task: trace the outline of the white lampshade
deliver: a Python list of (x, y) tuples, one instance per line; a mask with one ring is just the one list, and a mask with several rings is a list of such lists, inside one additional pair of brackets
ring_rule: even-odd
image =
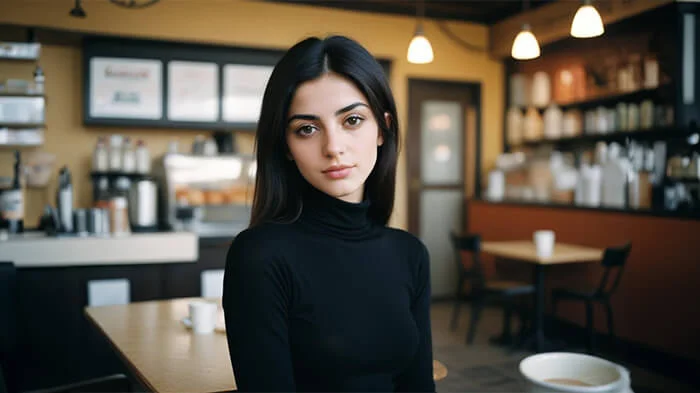
[(604, 26), (600, 15), (595, 7), (590, 4), (590, 1), (586, 1), (577, 11), (573, 19), (570, 32), (571, 36), (578, 38), (590, 38), (599, 36), (604, 33)]
[(431, 63), (434, 58), (432, 47), (428, 39), (424, 36), (420, 27), (419, 27), (410, 43), (407, 55), (407, 59), (410, 63), (417, 64), (424, 64)]
[(514, 59), (523, 60), (527, 60), (536, 58), (540, 56), (540, 48), (536, 38), (530, 29), (528, 25), (524, 25), (522, 29), (516, 37), (513, 43), (511, 54)]

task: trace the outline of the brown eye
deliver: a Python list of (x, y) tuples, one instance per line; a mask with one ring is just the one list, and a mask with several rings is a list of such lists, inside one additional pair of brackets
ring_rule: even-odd
[(316, 128), (310, 125), (304, 125), (296, 130), (296, 134), (303, 137), (312, 135), (316, 130)]
[(360, 125), (364, 119), (359, 116), (354, 115), (347, 118), (346, 121), (347, 124), (352, 127), (356, 127)]

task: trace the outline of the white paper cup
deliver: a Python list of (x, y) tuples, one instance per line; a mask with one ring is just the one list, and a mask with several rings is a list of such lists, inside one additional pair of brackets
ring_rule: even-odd
[(203, 301), (194, 301), (189, 304), (189, 314), (193, 332), (196, 334), (209, 334), (213, 332), (216, 325), (218, 306), (214, 303)]
[[(533, 393), (624, 393), (631, 392), (629, 374), (625, 368), (604, 359), (584, 354), (560, 352), (552, 352), (529, 356), (521, 361), (519, 368), (521, 374), (525, 379), (527, 388), (526, 392)], [(574, 386), (551, 382), (552, 379), (559, 380), (575, 380), (591, 385), (589, 386)]]
[(533, 239), (535, 244), (536, 250), (538, 256), (544, 258), (550, 257), (553, 253), (555, 241), (555, 235), (554, 231), (548, 230), (539, 230), (534, 232)]

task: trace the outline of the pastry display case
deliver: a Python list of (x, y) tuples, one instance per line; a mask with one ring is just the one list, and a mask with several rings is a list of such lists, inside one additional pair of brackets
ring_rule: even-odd
[(166, 154), (155, 166), (162, 184), (161, 191), (163, 222), (167, 222), (173, 230), (186, 230), (195, 232), (203, 237), (219, 237), (234, 236), (249, 224), (256, 170), (255, 160), (251, 156), (235, 155), (204, 156), (184, 154)]

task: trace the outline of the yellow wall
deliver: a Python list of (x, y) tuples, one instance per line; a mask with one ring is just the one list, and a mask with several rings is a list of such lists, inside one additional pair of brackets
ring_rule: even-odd
[[(0, 24), (47, 27), (102, 34), (117, 34), (123, 36), (214, 43), (225, 45), (285, 49), (304, 37), (312, 35), (343, 34), (358, 40), (376, 56), (393, 60), (391, 85), (396, 98), (402, 132), (406, 130), (408, 98), (407, 93), (408, 77), (462, 81), (478, 81), (482, 83), (482, 168), (489, 167), (502, 147), (503, 79), (502, 64), (485, 53), (469, 52), (450, 39), (433, 23), (427, 22), (424, 29), (433, 46), (435, 61), (428, 65), (409, 65), (404, 56), (415, 26), (413, 18), (253, 1), (227, 0), (164, 0), (152, 7), (139, 10), (126, 10), (104, 1), (88, 1), (83, 4), (89, 17), (82, 19), (68, 17), (71, 1), (3, 0)], [(188, 146), (198, 132), (166, 129), (120, 129), (97, 127), (86, 127), (81, 124), (81, 52), (77, 46), (43, 46), (40, 63), (46, 73), (46, 92), (48, 97), (46, 142), (42, 148), (58, 155), (58, 164), (68, 166), (73, 173), (77, 207), (87, 207), (91, 201), (91, 187), (88, 177), (91, 152), (97, 137), (117, 131), (134, 138), (144, 138), (154, 156), (164, 153), (169, 139), (178, 138), (182, 146)], [(401, 154), (395, 208), (390, 225), (406, 229), (407, 221), (405, 154)], [(481, 47), (488, 47), (488, 30), (485, 26), (449, 21), (449, 28), (464, 40)], [(27, 222), (33, 226), (42, 204), (53, 201), (55, 176), (48, 190), (28, 190)], [(0, 80), (10, 76), (28, 77), (32, 70), (30, 65), (2, 61), (0, 65)], [(9, 150), (3, 148), (0, 152), (0, 174), (7, 174), (12, 158)], [(249, 134), (238, 139), (241, 150), (252, 151), (252, 139)]]

